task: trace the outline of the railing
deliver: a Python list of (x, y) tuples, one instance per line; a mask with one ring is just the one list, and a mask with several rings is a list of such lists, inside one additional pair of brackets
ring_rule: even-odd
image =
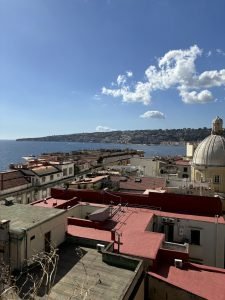
[(189, 244), (187, 243), (182, 244), (169, 242), (163, 242), (162, 247), (160, 248), (167, 250), (171, 250), (180, 252), (184, 253), (188, 253), (189, 251)]

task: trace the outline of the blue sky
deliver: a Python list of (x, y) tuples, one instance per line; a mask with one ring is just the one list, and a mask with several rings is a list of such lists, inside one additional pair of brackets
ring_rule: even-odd
[(225, 119), (225, 0), (197, 0), (56, 0), (0, 0), (0, 139), (12, 139), (22, 137), (35, 137), (49, 135), (114, 130), (154, 129), (160, 128), (209, 127), (213, 118), (218, 115)]

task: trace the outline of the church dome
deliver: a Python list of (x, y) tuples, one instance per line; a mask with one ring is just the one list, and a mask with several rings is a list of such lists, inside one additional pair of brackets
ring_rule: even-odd
[(197, 166), (216, 167), (225, 167), (225, 139), (223, 136), (211, 134), (211, 135), (206, 138), (199, 144), (194, 153), (192, 164)]

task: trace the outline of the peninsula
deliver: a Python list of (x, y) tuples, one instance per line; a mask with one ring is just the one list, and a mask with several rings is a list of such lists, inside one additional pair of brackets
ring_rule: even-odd
[(193, 128), (173, 129), (168, 129), (140, 130), (118, 131), (102, 132), (84, 133), (80, 133), (60, 135), (54, 135), (42, 137), (32, 138), (22, 138), (16, 140), (18, 141), (51, 141), (74, 142), (83, 142), (104, 143), (143, 144), (149, 144), (172, 143), (193, 142), (197, 142), (202, 140), (210, 134), (211, 129), (204, 127), (205, 128), (191, 129)]

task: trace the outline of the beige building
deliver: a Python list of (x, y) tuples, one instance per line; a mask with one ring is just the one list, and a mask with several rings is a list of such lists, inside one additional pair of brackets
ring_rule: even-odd
[(109, 180), (109, 176), (107, 175), (101, 175), (103, 176), (87, 177), (83, 179), (79, 179), (75, 181), (73, 181), (69, 184), (69, 188), (78, 189), (101, 189)]
[(39, 207), (28, 205), (18, 204), (14, 204), (10, 206), (1, 205), (0, 210), (0, 248), (0, 252), (6, 255), (2, 257), (7, 264), (9, 260), (12, 270), (20, 270), (28, 264), (32, 256), (43, 251), (49, 252), (51, 246), (56, 247), (64, 241), (67, 223), (66, 211), (61, 209)]
[(217, 193), (225, 193), (225, 138), (222, 136), (223, 132), (223, 120), (218, 117), (213, 120), (212, 127), (212, 131), (211, 135), (206, 138), (199, 144), (194, 153), (192, 164), (192, 172), (191, 176), (193, 182), (206, 182), (210, 183), (212, 190)]
[(19, 170), (8, 170), (10, 171), (0, 172), (0, 201), (2, 200), (11, 202), (24, 203), (24, 204), (28, 203), (32, 201), (33, 197), (32, 183), (30, 182), (29, 178), (24, 176)]

